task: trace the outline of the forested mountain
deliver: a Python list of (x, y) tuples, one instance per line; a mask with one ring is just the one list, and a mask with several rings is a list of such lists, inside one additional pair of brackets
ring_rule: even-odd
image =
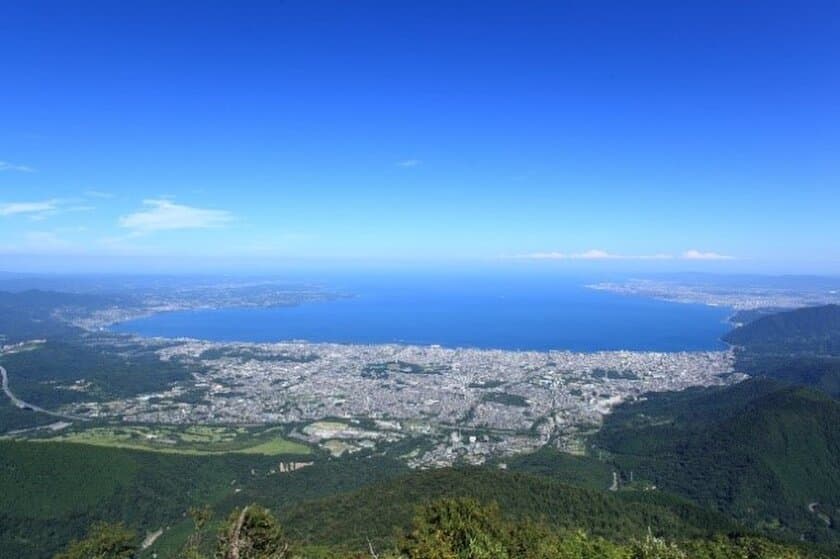
[(822, 355), (840, 355), (840, 305), (827, 305), (816, 307), (808, 307), (779, 313), (759, 318), (736, 329), (725, 336), (725, 341), (753, 352), (779, 353), (810, 353)]
[(56, 309), (68, 307), (92, 309), (106, 306), (111, 303), (110, 299), (96, 295), (86, 295), (34, 290), (13, 293), (0, 291), (0, 341), (15, 342), (37, 338), (58, 337), (79, 333), (81, 329), (75, 327), (64, 321), (57, 319), (55, 315)]
[[(160, 453), (68, 443), (0, 441), (0, 549), (7, 550), (14, 557), (49, 557), (72, 538), (81, 535), (88, 526), (100, 521), (123, 522), (135, 529), (155, 530), (170, 527), (183, 531), (183, 516), (190, 507), (209, 505), (221, 513), (254, 501), (277, 510), (288, 508), (297, 503), (350, 491), (403, 474), (407, 470), (401, 462), (385, 458), (348, 457), (334, 460), (316, 460), (311, 466), (292, 472), (278, 474), (278, 464), (283, 461), (313, 460), (310, 456), (241, 454), (232, 453), (215, 456)], [(182, 535), (176, 534), (172, 537), (179, 543)]]
[(814, 541), (838, 542), (840, 538), (840, 416), (840, 403), (819, 392), (797, 387), (785, 387), (766, 380), (753, 380), (726, 389), (709, 389), (683, 393), (651, 395), (644, 401), (624, 405), (608, 418), (595, 440), (596, 448), (609, 452), (612, 461), (620, 467), (624, 480), (653, 484), (659, 489), (685, 496), (700, 505), (728, 514), (754, 528), (770, 532), (779, 531)]
[(539, 476), (483, 468), (447, 469), (413, 472), (387, 482), (371, 485), (354, 492), (301, 503), (280, 512), (280, 522), (310, 542), (361, 548), (368, 539), (384, 547), (392, 543), (395, 528), (406, 529), (416, 508), (427, 501), (439, 498), (466, 497), (485, 503), (496, 502), (510, 519), (543, 521), (554, 527), (571, 530), (579, 528), (595, 535), (609, 537), (616, 541), (626, 541), (650, 528), (655, 534), (688, 538), (723, 533), (736, 529), (736, 525), (721, 516), (677, 499), (651, 494), (616, 495), (603, 491), (594, 491), (570, 486)]
[(725, 336), (724, 340), (736, 346), (737, 369), (748, 374), (777, 380), (788, 384), (809, 386), (835, 397), (840, 396), (840, 305), (817, 306), (777, 313), (759, 318), (736, 329)]

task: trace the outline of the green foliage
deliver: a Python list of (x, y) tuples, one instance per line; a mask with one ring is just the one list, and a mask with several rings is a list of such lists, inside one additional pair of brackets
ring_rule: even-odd
[(65, 551), (57, 554), (54, 559), (130, 559), (135, 556), (138, 549), (136, 534), (121, 524), (98, 523), (91, 528), (85, 538), (71, 542)]
[(752, 376), (763, 377), (775, 380), (785, 384), (802, 385), (814, 388), (836, 398), (840, 397), (840, 357), (832, 356), (769, 354), (740, 349), (736, 354), (736, 369)]
[(270, 511), (258, 505), (250, 505), (240, 510), (231, 511), (227, 525), (223, 527), (219, 534), (216, 555), (216, 559), (283, 559), (290, 557), (289, 544), (279, 524)]
[[(832, 516), (836, 518), (840, 501), (840, 429), (840, 404), (819, 393), (799, 388), (783, 388), (769, 381), (755, 380), (728, 388), (672, 394), (650, 395), (646, 401), (623, 406), (606, 419), (604, 427), (594, 440), (597, 447), (608, 450), (626, 480), (632, 470), (636, 479), (647, 479), (661, 489), (682, 495), (703, 506), (726, 512), (753, 528), (819, 542), (840, 541)], [(820, 503), (823, 516), (808, 510), (808, 503)]]
[[(394, 548), (376, 548), (368, 541), (364, 550), (350, 551), (323, 545), (301, 547), (287, 538), (276, 518), (269, 510), (254, 504), (232, 511), (219, 530), (215, 559), (343, 559), (370, 557), (382, 559), (815, 559), (824, 557), (798, 547), (774, 542), (755, 536), (720, 535), (698, 539), (666, 539), (654, 536), (649, 529), (645, 538), (622, 542), (592, 536), (579, 529), (566, 530), (550, 523), (515, 520), (502, 513), (495, 502), (482, 503), (474, 499), (445, 497), (425, 503), (416, 509), (409, 528), (401, 532)], [(62, 559), (129, 559), (136, 549), (133, 535), (120, 525), (96, 525), (84, 541), (70, 544), (67, 554), (58, 555)], [(209, 508), (191, 509), (195, 531), (178, 557), (182, 559), (208, 559), (200, 543), (211, 516)]]
[(530, 521), (547, 523), (559, 530), (572, 531), (582, 528), (593, 535), (628, 541), (651, 526), (656, 534), (684, 537), (704, 536), (733, 529), (733, 525), (720, 516), (685, 502), (654, 496), (636, 500), (604, 492), (572, 487), (543, 477), (483, 468), (458, 468), (413, 472), (395, 479), (367, 486), (356, 491), (296, 504), (279, 509), (278, 514), (284, 526), (307, 543), (344, 546), (350, 549), (366, 549), (368, 539), (378, 548), (389, 548), (393, 543), (394, 531), (407, 529), (411, 524), (412, 510), (432, 500), (443, 498), (470, 498), (484, 504), (497, 502), (506, 516), (523, 522)]
[(737, 345), (737, 369), (753, 376), (759, 376), (777, 380), (789, 384), (795, 384), (813, 387), (835, 397), (840, 397), (840, 306), (830, 305), (821, 307), (811, 307), (773, 314), (759, 318), (731, 332), (724, 338), (727, 342)]
[(400, 552), (410, 559), (504, 559), (510, 556), (507, 549), (501, 516), (497, 506), (482, 506), (474, 499), (443, 499), (425, 505), (413, 519), (411, 531), (399, 542)]
[(0, 548), (11, 557), (48, 557), (73, 537), (79, 537), (92, 522), (121, 520), (131, 527), (153, 530), (167, 525), (179, 518), (192, 505), (218, 502), (258, 477), (266, 477), (269, 469), (277, 466), (275, 457), (237, 455), (207, 456), (170, 455), (72, 444), (0, 441), (0, 543)]
[(202, 548), (204, 543), (203, 538), (205, 529), (212, 518), (212, 510), (209, 506), (205, 505), (201, 507), (191, 507), (187, 513), (193, 522), (194, 529), (191, 535), (187, 539), (186, 543), (179, 554), (179, 559), (202, 559)]
[(663, 539), (655, 537), (649, 532), (643, 541), (634, 541), (630, 548), (629, 559), (688, 559), (685, 552), (672, 542), (668, 542)]
[[(67, 403), (78, 401), (101, 400), (128, 397), (141, 393), (162, 390), (169, 386), (172, 382), (189, 378), (189, 370), (177, 361), (161, 361), (154, 352), (137, 348), (132, 353), (118, 353), (105, 348), (88, 345), (77, 339), (66, 339), (59, 341), (49, 341), (35, 349), (0, 356), (0, 364), (7, 369), (12, 390), (23, 400), (49, 409)], [(69, 390), (55, 390), (55, 383), (68, 384), (83, 379), (89, 384), (84, 392)]]
[(753, 352), (774, 353), (808, 353), (840, 356), (840, 305), (827, 305), (816, 307), (809, 307), (775, 314), (757, 319), (727, 334), (724, 339), (729, 343), (743, 347)]
[(681, 545), (691, 559), (800, 559), (819, 556), (799, 548), (774, 542), (761, 538), (749, 536), (737, 536), (729, 537), (719, 536), (714, 538), (702, 540), (692, 540)]
[(551, 446), (545, 446), (532, 453), (522, 454), (501, 460), (506, 464), (509, 471), (533, 474), (544, 476), (559, 482), (590, 489), (602, 490), (608, 488), (612, 481), (612, 474), (613, 468), (608, 464), (590, 457), (574, 455), (562, 452)]

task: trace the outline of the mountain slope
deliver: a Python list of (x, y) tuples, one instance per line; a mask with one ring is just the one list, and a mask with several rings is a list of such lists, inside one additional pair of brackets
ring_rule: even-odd
[(608, 450), (626, 478), (632, 471), (636, 477), (648, 480), (662, 489), (687, 497), (701, 505), (727, 513), (755, 528), (821, 542), (840, 542), (840, 428), (840, 403), (820, 393), (802, 388), (782, 388), (768, 381), (756, 380), (729, 388), (700, 391), (692, 397), (681, 394), (651, 395), (648, 401), (622, 406), (615, 415), (607, 418), (604, 428), (595, 438), (596, 447)]
[(758, 351), (770, 353), (798, 353), (802, 352), (826, 355), (840, 355), (840, 305), (827, 305), (816, 307), (808, 307), (766, 316), (737, 328), (725, 336), (724, 340), (734, 345), (741, 346), (753, 352)]
[(674, 498), (656, 494), (618, 495), (568, 486), (543, 477), (483, 468), (458, 468), (414, 472), (387, 482), (370, 485), (354, 492), (298, 504), (280, 511), (281, 522), (290, 532), (313, 543), (347, 546), (361, 551), (369, 539), (380, 547), (389, 545), (396, 530), (406, 529), (417, 506), (436, 498), (470, 497), (483, 502), (497, 502), (509, 517), (518, 520), (544, 520), (556, 528), (580, 529), (616, 540), (627, 539), (650, 528), (656, 533), (686, 538), (730, 531), (735, 526), (720, 516)]
[(123, 521), (134, 527), (154, 530), (179, 519), (190, 505), (216, 501), (234, 491), (231, 481), (246, 482), (252, 477), (252, 467), (264, 471), (275, 465), (277, 458), (238, 455), (210, 456), (168, 455), (86, 445), (36, 442), (0, 441), (0, 543), (1, 555), (11, 557), (49, 557), (72, 538), (80, 536), (90, 524), (98, 520)]

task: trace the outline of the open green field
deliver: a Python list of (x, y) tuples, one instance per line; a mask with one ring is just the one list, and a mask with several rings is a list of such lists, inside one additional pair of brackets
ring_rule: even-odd
[(281, 429), (277, 427), (264, 428), (216, 426), (112, 425), (65, 432), (59, 435), (29, 440), (83, 444), (175, 454), (200, 455), (215, 455), (228, 453), (273, 455), (292, 454), (303, 455), (311, 453), (311, 449), (306, 445), (283, 438)]

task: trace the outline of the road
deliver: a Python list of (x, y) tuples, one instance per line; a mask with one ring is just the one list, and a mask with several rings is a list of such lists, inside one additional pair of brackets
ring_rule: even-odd
[(15, 406), (22, 409), (27, 409), (32, 411), (46, 414), (58, 418), (76, 421), (77, 420), (85, 420), (88, 418), (85, 418), (54, 412), (24, 401), (19, 398), (13, 393), (9, 387), (8, 373), (4, 367), (0, 366), (0, 376), (2, 376), (2, 390)]

